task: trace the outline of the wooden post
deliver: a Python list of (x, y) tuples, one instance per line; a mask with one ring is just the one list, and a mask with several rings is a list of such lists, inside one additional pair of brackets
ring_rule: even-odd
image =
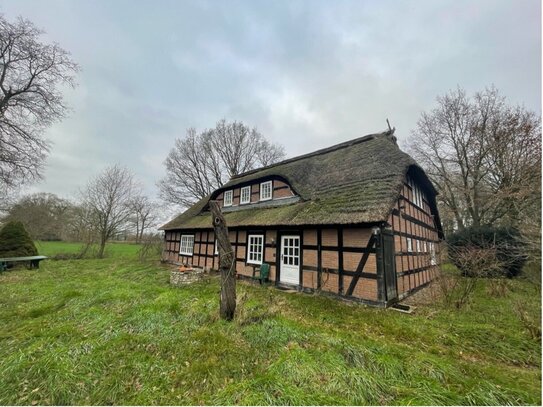
[(210, 201), (209, 203), (215, 235), (217, 240), (219, 255), (219, 267), (221, 275), (220, 310), (220, 318), (228, 320), (233, 320), (236, 306), (236, 280), (235, 259), (233, 255), (233, 250), (229, 240), (227, 225), (218, 203), (215, 201)]

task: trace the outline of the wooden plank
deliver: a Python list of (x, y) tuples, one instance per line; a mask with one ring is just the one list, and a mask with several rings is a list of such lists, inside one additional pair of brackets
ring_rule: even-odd
[(338, 267), (339, 271), (338, 282), (338, 294), (342, 295), (344, 291), (344, 283), (343, 250), (343, 228), (339, 226), (338, 231)]
[(317, 289), (320, 290), (322, 286), (322, 233), (322, 229), (318, 227), (317, 232)]
[(303, 263), (303, 246), (304, 230), (302, 229), (299, 234), (299, 248), (298, 252), (299, 256), (298, 262), (299, 268), (299, 289), (302, 290), (304, 285), (303, 282), (303, 272), (304, 274), (303, 268), (304, 270)]
[(13, 262), (22, 261), (41, 260), (47, 259), (47, 256), (43, 256), (39, 255), (41, 256), (30, 256), (16, 257), (0, 258), (0, 261), (4, 261)]

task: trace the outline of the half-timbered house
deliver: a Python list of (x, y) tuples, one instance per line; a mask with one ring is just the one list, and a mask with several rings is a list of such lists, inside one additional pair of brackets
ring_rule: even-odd
[(168, 261), (209, 269), (218, 268), (218, 257), (208, 204), (210, 200), (218, 200), (228, 225), (230, 241), (235, 251), (237, 275), (249, 277), (264, 262), (271, 264), (270, 279), (273, 284), (308, 291), (317, 290), (375, 305), (386, 306), (401, 299), (430, 282), (438, 271), (439, 247), (442, 231), (436, 204), (436, 190), (424, 172), (409, 155), (399, 149), (393, 131), (369, 135), (235, 176), (226, 184), (163, 226), (165, 242), (163, 258)]

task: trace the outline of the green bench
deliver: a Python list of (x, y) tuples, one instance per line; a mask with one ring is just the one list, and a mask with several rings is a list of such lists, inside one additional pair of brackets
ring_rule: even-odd
[(8, 263), (18, 263), (16, 262), (28, 263), (28, 268), (32, 269), (35, 268), (39, 268), (39, 262), (48, 258), (45, 256), (25, 256), (23, 257), (14, 257), (0, 258), (0, 271), (4, 271), (7, 270)]
[[(262, 265), (258, 268), (253, 268), (253, 273), (252, 278), (255, 280), (259, 280), (260, 284), (267, 281), (269, 275), (270, 265), (266, 263), (262, 263)], [(255, 274), (258, 273), (258, 275)]]

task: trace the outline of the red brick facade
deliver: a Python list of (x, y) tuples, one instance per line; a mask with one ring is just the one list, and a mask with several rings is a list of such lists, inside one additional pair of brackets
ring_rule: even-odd
[(401, 299), (412, 291), (434, 279), (439, 271), (440, 243), (437, 226), (431, 209), (426, 199), (422, 199), (422, 208), (414, 204), (413, 189), (407, 184), (403, 184), (401, 196), (394, 207), (388, 221), (394, 231), (395, 263), (398, 293)]
[[(401, 196), (392, 209), (387, 224), (330, 226), (326, 225), (283, 228), (231, 228), (228, 233), (235, 252), (237, 275), (251, 277), (256, 266), (247, 263), (248, 235), (264, 235), (263, 261), (270, 264), (270, 282), (281, 283), (281, 266), (277, 260), (281, 253), (281, 237), (285, 235), (300, 236), (299, 289), (318, 290), (342, 296), (346, 295), (363, 257), (367, 257), (365, 264), (349, 297), (376, 304), (387, 304), (383, 284), (391, 284), (380, 278), (384, 266), (379, 262), (378, 245), (368, 245), (375, 230), (393, 229), (394, 250), (389, 255), (394, 256), (397, 295), (400, 299), (432, 280), (438, 272), (439, 244), (438, 229), (428, 202), (419, 196), (418, 203), (421, 207), (415, 205), (412, 187), (405, 183), (402, 188)], [(218, 269), (218, 257), (215, 253), (215, 237), (212, 229), (202, 230), (166, 230), (164, 260), (210, 269)], [(193, 256), (179, 255), (181, 235), (194, 235)], [(274, 181), (274, 199), (283, 194), (292, 194), (292, 190), (281, 181)], [(233, 195), (234, 204), (239, 201), (240, 188), (235, 188)], [(258, 183), (252, 187), (252, 196), (258, 197)], [(221, 193), (218, 200), (223, 198)]]
[[(295, 194), (292, 190), (288, 184), (281, 180), (277, 179), (272, 180), (272, 199), (276, 200), (277, 199), (287, 198), (295, 196)], [(251, 190), (251, 196), (249, 204), (252, 204), (260, 202), (260, 188), (261, 182), (256, 182), (246, 186), (250, 186)], [(240, 201), (241, 187), (237, 187), (230, 190), (233, 192), (233, 199), (232, 206), (236, 206), (240, 205)], [(224, 192), (220, 192), (222, 193), (218, 194), (216, 200), (220, 203), (221, 207), (224, 207)]]
[[(345, 275), (340, 276), (339, 262), (342, 255), (343, 267), (342, 272), (354, 273), (362, 256), (360, 250), (366, 248), (372, 229), (356, 227), (342, 228), (323, 227), (319, 228), (279, 231), (275, 229), (261, 230), (230, 230), (230, 239), (236, 254), (236, 270), (239, 275), (251, 277), (254, 268), (259, 266), (246, 263), (247, 234), (265, 235), (264, 262), (270, 264), (270, 281), (276, 281), (278, 246), (281, 234), (296, 235), (300, 236), (300, 265), (302, 272), (302, 288), (324, 291), (339, 294), (339, 282), (343, 278), (343, 286), (348, 287), (352, 277)], [(215, 269), (218, 267), (218, 256), (214, 254), (215, 239), (213, 229), (192, 231), (166, 231), (165, 237), (166, 243), (165, 258), (172, 262), (181, 263), (199, 267)], [(353, 293), (354, 297), (370, 301), (377, 301), (377, 270), (375, 253), (371, 253), (364, 269), (364, 273), (372, 274), (370, 278), (361, 278)], [(182, 234), (194, 234), (194, 256), (179, 255), (179, 243)], [(338, 247), (338, 236), (342, 232), (344, 243), (341, 252)], [(318, 234), (321, 234), (321, 248), (319, 257)], [(322, 272), (318, 273), (319, 265)]]

